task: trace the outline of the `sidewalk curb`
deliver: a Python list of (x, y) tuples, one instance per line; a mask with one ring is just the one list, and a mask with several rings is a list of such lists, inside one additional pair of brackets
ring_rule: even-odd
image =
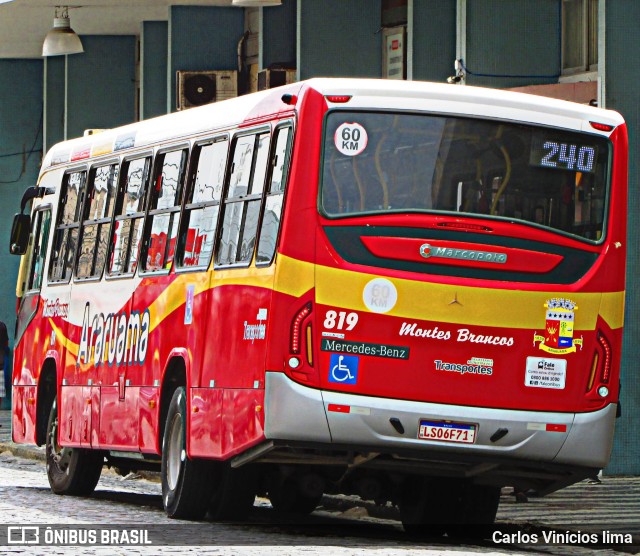
[(4, 443), (0, 442), (0, 454), (7, 451), (11, 452), (14, 456), (28, 459), (32, 459), (44, 462), (46, 461), (46, 456), (44, 450), (40, 451), (40, 449), (32, 447), (19, 445), (11, 442), (9, 443)]
[[(19, 445), (12, 442), (0, 442), (0, 454), (6, 452), (10, 452), (13, 456), (28, 459), (39, 461), (46, 462), (46, 455), (44, 449), (30, 445)], [(161, 483), (160, 473), (151, 471), (138, 471), (137, 473), (140, 477), (152, 482)]]

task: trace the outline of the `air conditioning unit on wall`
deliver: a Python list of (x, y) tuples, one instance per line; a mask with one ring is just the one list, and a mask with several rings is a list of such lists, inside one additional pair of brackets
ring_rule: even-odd
[(264, 90), (284, 85), (295, 82), (296, 78), (296, 69), (264, 69), (258, 73), (258, 90)]
[(176, 102), (178, 110), (206, 104), (238, 96), (238, 87), (237, 70), (214, 70), (212, 71), (177, 71), (176, 90)]

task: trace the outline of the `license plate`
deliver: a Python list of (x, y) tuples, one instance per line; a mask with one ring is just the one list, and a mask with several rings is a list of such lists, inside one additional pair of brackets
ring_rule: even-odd
[(421, 420), (418, 435), (419, 439), (431, 440), (456, 443), (467, 443), (471, 444), (475, 442), (476, 436), (476, 425), (472, 424), (466, 424), (446, 422), (437, 422), (425, 420)]

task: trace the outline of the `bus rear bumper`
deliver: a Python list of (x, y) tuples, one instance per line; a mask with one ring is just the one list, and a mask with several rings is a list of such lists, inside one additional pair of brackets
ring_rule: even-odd
[[(554, 464), (569, 468), (603, 468), (608, 462), (612, 446), (616, 407), (614, 403), (598, 411), (587, 413), (571, 413), (528, 411), (449, 405), (363, 396), (315, 389), (294, 382), (282, 373), (269, 371), (266, 376), (265, 409), (265, 435), (267, 440), (300, 442), (331, 447), (361, 446), (387, 454), (408, 453), (429, 458), (451, 455), (455, 460), (469, 458), (490, 461), (516, 460), (527, 463)], [(460, 443), (419, 439), (418, 434), (421, 420), (476, 426), (474, 443)]]

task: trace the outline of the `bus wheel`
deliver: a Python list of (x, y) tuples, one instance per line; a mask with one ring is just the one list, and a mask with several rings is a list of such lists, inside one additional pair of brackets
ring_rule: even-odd
[(214, 489), (209, 504), (209, 517), (214, 520), (233, 520), (238, 521), (245, 520), (254, 503), (259, 481), (258, 473), (254, 466), (248, 465), (238, 468), (232, 468), (229, 462), (215, 462), (214, 483)]
[(454, 519), (456, 504), (456, 497), (449, 487), (451, 486), (447, 480), (431, 480), (420, 478), (408, 478), (405, 483), (399, 505), (401, 521), (406, 532), (410, 535), (416, 537), (441, 537), (447, 532), (447, 527)]
[(184, 387), (178, 387), (175, 391), (169, 405), (162, 446), (161, 477), (163, 502), (166, 512), (169, 517), (195, 520), (202, 519), (206, 513), (211, 491), (211, 474), (212, 462), (203, 460), (189, 459), (186, 454), (186, 392)]
[(48, 420), (46, 438), (46, 464), (48, 480), (53, 492), (59, 494), (86, 496), (93, 492), (99, 480), (104, 462), (104, 456), (102, 452), (76, 448), (60, 447), (58, 440), (58, 425), (57, 398), (55, 398), (52, 405)]
[(476, 539), (485, 537), (493, 530), (492, 526), (495, 520), (500, 500), (501, 488), (492, 486), (467, 484), (459, 498), (458, 509), (456, 513), (456, 518), (447, 528), (447, 534), (451, 537)]
[(308, 493), (303, 492), (295, 476), (289, 476), (273, 485), (269, 489), (268, 496), (272, 506), (276, 511), (281, 512), (303, 514), (309, 514), (314, 511), (321, 501), (323, 494), (321, 488), (318, 492)]

